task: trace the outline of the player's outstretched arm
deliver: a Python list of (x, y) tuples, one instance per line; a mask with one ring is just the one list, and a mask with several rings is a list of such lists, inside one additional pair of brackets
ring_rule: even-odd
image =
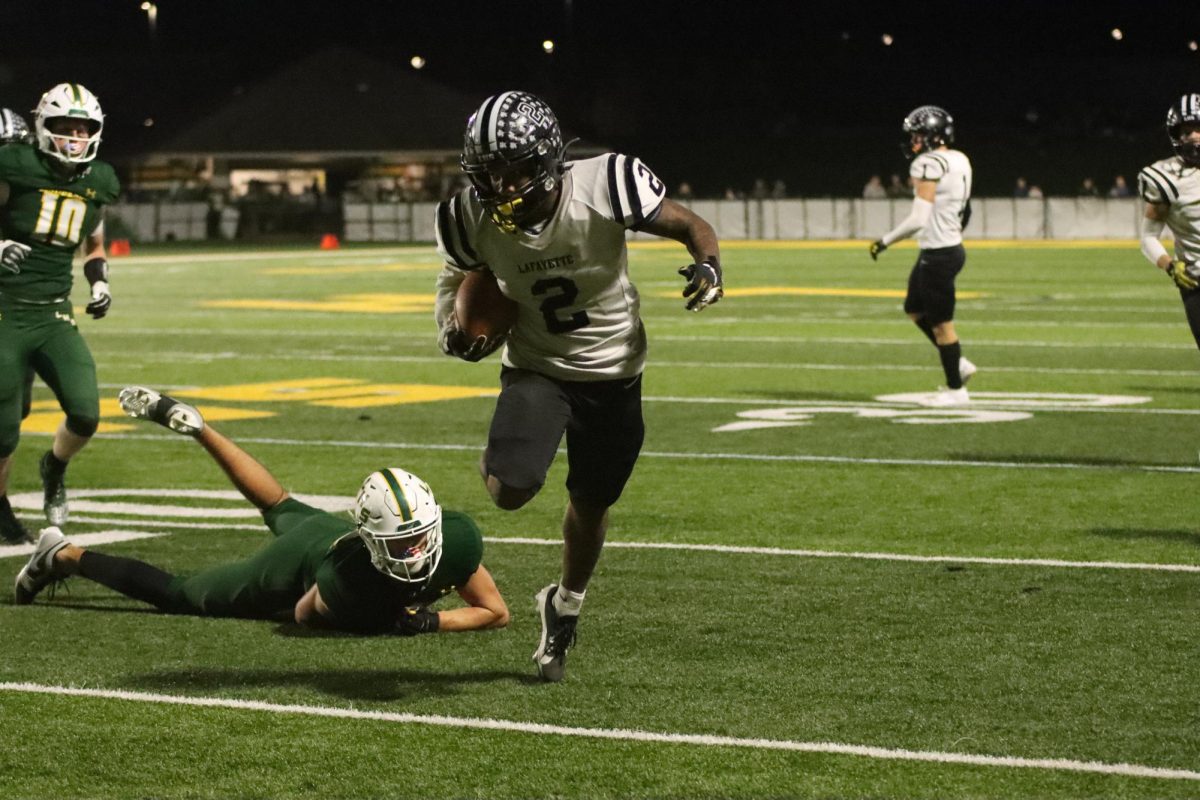
[(664, 199), (654, 219), (641, 225), (639, 229), (660, 236), (678, 241), (686, 246), (694, 262), (679, 269), (679, 273), (688, 281), (682, 296), (690, 298), (685, 307), (692, 311), (699, 311), (721, 299), (724, 290), (722, 269), (719, 256), (719, 242), (715, 231), (709, 223), (683, 206), (669, 199)]
[(461, 608), (437, 612), (439, 632), (456, 632), (507, 627), (510, 617), (507, 606), (488, 570), (481, 564), (465, 585), (457, 589), (459, 595), (469, 606)]

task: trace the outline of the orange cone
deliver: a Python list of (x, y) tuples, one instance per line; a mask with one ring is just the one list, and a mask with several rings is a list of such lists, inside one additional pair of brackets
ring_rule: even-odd
[(109, 243), (108, 252), (108, 256), (120, 256), (129, 255), (131, 251), (130, 243), (128, 239), (114, 239)]
[(340, 245), (338, 238), (334, 233), (325, 233), (320, 240), (319, 248), (323, 250), (331, 250), (338, 249)]

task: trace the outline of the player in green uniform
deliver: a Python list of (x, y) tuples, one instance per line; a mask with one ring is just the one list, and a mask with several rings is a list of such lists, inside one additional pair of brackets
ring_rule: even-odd
[(45, 92), (35, 111), (34, 142), (0, 146), (0, 537), (13, 542), (29, 536), (13, 513), (6, 494), (12, 455), (18, 444), (21, 421), (28, 414), (30, 387), (34, 370), (53, 391), (66, 416), (39, 465), (44, 491), (44, 511), (51, 524), (62, 524), (68, 516), (63, 476), (69, 461), (94, 435), (100, 418), (95, 363), (77, 327), (70, 299), (73, 254), (82, 244), (85, 261), (83, 271), (92, 288), (86, 311), (97, 320), (104, 317), (111, 305), (101, 209), (116, 199), (120, 186), (110, 165), (95, 159), (105, 118), (96, 97), (81, 85), (63, 83)]
[[(392, 468), (370, 474), (359, 491), (353, 519), (319, 510), (292, 498), (263, 465), (204, 422), (197, 409), (147, 388), (128, 387), (119, 394), (122, 408), (133, 417), (152, 420), (177, 432), (194, 436), (216, 461), (247, 500), (259, 508), (275, 538), (250, 558), (213, 567), (189, 577), (178, 577), (135, 559), (111, 556), (71, 545), (56, 526), (42, 530), (33, 555), (17, 576), (14, 602), (28, 605), (46, 585), (76, 573), (169, 613), (277, 620), (366, 634), (391, 633), (405, 635), (505, 627), (509, 619), (508, 609), (488, 570), (480, 563), (483, 545), (479, 529), (467, 514), (441, 510), (427, 484), (404, 470)], [(432, 611), (428, 607), (453, 589), (468, 605), (447, 611)]]

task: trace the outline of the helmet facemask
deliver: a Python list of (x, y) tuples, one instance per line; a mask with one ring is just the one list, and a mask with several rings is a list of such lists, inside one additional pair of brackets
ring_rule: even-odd
[(78, 84), (63, 83), (52, 88), (43, 95), (35, 111), (35, 135), (38, 148), (46, 155), (67, 165), (85, 164), (93, 160), (97, 154), (104, 122), (104, 115), (96, 97), (84, 87)]
[(390, 468), (373, 473), (363, 482), (356, 504), (357, 533), (364, 541), (374, 567), (387, 576), (403, 583), (418, 584), (428, 581), (438, 567), (442, 553), (442, 510), (436, 503), (428, 485), (412, 474), (398, 468)]
[(1200, 129), (1200, 94), (1191, 94), (1182, 96), (1176, 105), (1172, 106), (1167, 115), (1166, 128), (1175, 153), (1187, 166), (1200, 167), (1200, 142), (1192, 134)]
[(471, 182), (474, 193), (493, 221), (503, 232), (510, 233), (539, 224), (551, 216), (565, 169), (565, 146), (556, 120), (549, 106), (535, 96), (522, 92), (506, 92), (487, 100), (468, 121), (460, 164)]

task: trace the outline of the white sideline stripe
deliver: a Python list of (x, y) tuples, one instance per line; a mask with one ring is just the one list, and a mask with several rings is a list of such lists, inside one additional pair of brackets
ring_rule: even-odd
[[(872, 458), (842, 456), (825, 456), (798, 454), (710, 453), (697, 453), (642, 451), (640, 457), (654, 458), (809, 463), (861, 464), (895, 466), (969, 467), (1006, 469), (1087, 470), (1110, 471), (1141, 471), (1163, 473), (1200, 474), (1200, 467), (1138, 464), (1094, 464), (1067, 462), (1059, 463), (1039, 463), (934, 459)], [(243, 443), (311, 447), (319, 446), (370, 449), (382, 449), (481, 452), (483, 444), (449, 444), (323, 440), (302, 440), (261, 437), (241, 437), (238, 441)], [(115, 433), (111, 434), (98, 434), (93, 438), (168, 442), (176, 441), (182, 444), (188, 439), (180, 436)], [(25, 435), (48, 436), (53, 434), (30, 433)], [(559, 449), (558, 454), (564, 454), (566, 449)]]
[(855, 756), (878, 759), (1050, 770), (1171, 780), (1200, 781), (1200, 772), (1135, 764), (1048, 758), (1031, 758), (899, 749), (838, 743), (732, 737), (701, 734), (663, 733), (625, 729), (572, 727), (498, 719), (425, 715), (294, 704), (280, 704), (257, 701), (46, 685), (23, 682), (2, 682), (0, 691), (107, 699), (157, 704), (253, 711), (329, 718), (362, 720), (410, 725), (421, 725), (608, 740), (817, 753)]
[[(744, 554), (801, 557), (806, 558), (839, 558), (867, 560), (936, 563), (968, 563), (1011, 566), (1039, 566), (1069, 568), (1108, 569), (1200, 573), (1200, 565), (1093, 561), (1072, 561), (1052, 559), (1033, 559), (986, 557), (928, 556), (893, 553), (851, 551), (847, 552), (761, 547), (671, 543), (633, 542), (607, 540), (605, 548), (714, 552), (726, 554)], [(491, 543), (540, 545), (561, 545), (561, 539), (546, 539), (519, 537), (485, 537), (484, 542)]]
[[(910, 336), (895, 338), (861, 337), (765, 336), (732, 336), (658, 333), (651, 336), (654, 341), (738, 343), (829, 344), (858, 345), (890, 345), (914, 347), (921, 345), (921, 339)], [(1004, 340), (972, 338), (966, 342), (972, 348), (987, 347), (1024, 348), (1109, 349), (1115, 348), (1130, 349), (1195, 350), (1196, 344), (1149, 342), (1145, 343), (1104, 341), (1095, 343), (1034, 340)], [(262, 336), (262, 330), (250, 329), (230, 329), (212, 330), (181, 328), (134, 328), (89, 329), (89, 338), (98, 340), (106, 336), (139, 335), (181, 335), (193, 340), (206, 335), (217, 336)], [(323, 327), (317, 332), (288, 330), (271, 332), (272, 337), (291, 336), (303, 338), (319, 338), (325, 341), (338, 338), (361, 339), (361, 333), (332, 329)], [(770, 319), (761, 317), (745, 320), (730, 320), (721, 324), (767, 322), (796, 323), (796, 318), (789, 316)], [(430, 356), (425, 361), (454, 363), (443, 356)], [(1038, 327), (1040, 323), (1030, 322), (1029, 327)], [(1166, 325), (1171, 330), (1177, 329), (1179, 325)], [(432, 348), (433, 335), (427, 337)], [(715, 325), (698, 321), (698, 325)]]
[[(164, 533), (127, 530), (109, 530), (99, 532), (73, 535), (70, 538), (71, 543), (83, 546), (91, 546), (115, 543), (162, 536)], [(31, 555), (34, 549), (34, 543), (12, 545), (0, 545), (0, 558), (4, 558), (20, 556), (24, 557)]]
[[(712, 362), (676, 361), (649, 359), (646, 366), (658, 368), (705, 369), (747, 369), (876, 372), (880, 371), (929, 372), (929, 365), (883, 364), (837, 364), (801, 362)], [(1099, 368), (1001, 367), (984, 366), (987, 373), (998, 372), (1021, 374), (1054, 374), (1141, 376), (1195, 376), (1195, 370), (1156, 370)], [(372, 363), (445, 363), (445, 357), (355, 354), (330, 354), (296, 351), (276, 354), (277, 358), (296, 361)], [(139, 354), (140, 363), (159, 361), (175, 362), (192, 361), (203, 363), (244, 358), (245, 354), (233, 351), (203, 353), (193, 352), (181, 353), (156, 351), (152, 353)], [(102, 357), (108, 355), (104, 350), (94, 349), (95, 354)], [(114, 384), (107, 388), (124, 388)]]

